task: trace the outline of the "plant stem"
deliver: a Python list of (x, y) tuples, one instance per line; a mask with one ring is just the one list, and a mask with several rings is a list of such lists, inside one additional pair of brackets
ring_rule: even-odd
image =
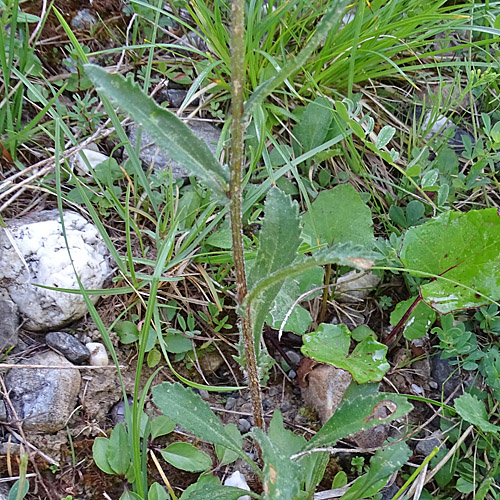
[[(244, 22), (245, 0), (233, 0), (231, 9), (232, 17), (231, 46), (232, 102), (230, 180), (229, 190), (230, 202), (230, 213), (234, 263), (236, 278), (237, 297), (239, 304), (243, 303), (247, 293), (247, 286), (244, 255), (242, 214), (242, 197), (241, 188), (244, 157), (244, 133), (243, 112), (244, 96), (243, 92), (245, 75), (244, 56)], [(241, 322), (242, 336), (249, 382), (250, 392), (255, 424), (259, 428), (264, 429), (262, 398), (260, 387), (260, 379), (257, 364), (255, 343), (249, 308), (242, 313)]]
[(419, 295), (410, 306), (403, 316), (388, 336), (384, 339), (383, 343), (388, 346), (394, 338), (397, 338), (402, 331), (406, 323), (410, 317), (413, 312), (422, 300)]

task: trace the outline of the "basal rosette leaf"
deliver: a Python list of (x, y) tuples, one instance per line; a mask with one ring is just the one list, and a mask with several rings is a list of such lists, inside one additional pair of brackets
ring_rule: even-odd
[(439, 277), (421, 286), (420, 291), (423, 300), (437, 311), (443, 314), (456, 310), (478, 307), (500, 298), (500, 216), (495, 208), (480, 210), (473, 210), (466, 213), (447, 212), (421, 225), (408, 230), (404, 238), (399, 257), (406, 268), (418, 272), (430, 273)]
[(321, 324), (317, 331), (304, 335), (302, 353), (307, 356), (317, 361), (327, 363), (339, 368), (347, 370), (358, 383), (363, 383), (380, 381), (390, 367), (386, 359), (387, 347), (374, 339), (370, 336), (358, 343), (350, 355), (348, 354), (351, 340), (351, 333), (345, 325)]

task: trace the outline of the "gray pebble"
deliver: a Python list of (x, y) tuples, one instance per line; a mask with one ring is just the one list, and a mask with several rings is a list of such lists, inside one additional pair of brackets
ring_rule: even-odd
[(81, 9), (75, 16), (71, 21), (71, 26), (76, 29), (88, 29), (92, 25), (96, 24), (97, 20), (95, 16), (91, 14), (89, 9)]
[[(114, 424), (125, 423), (125, 404), (124, 400), (119, 400), (112, 408), (110, 414)], [(133, 398), (128, 396), (128, 403), (130, 407), (133, 402)]]
[(297, 375), (295, 371), (293, 369), (288, 372), (288, 377), (293, 380), (294, 379), (295, 379)]
[(390, 486), (388, 486), (382, 489), (380, 492), (382, 496), (380, 500), (390, 500), (396, 495), (399, 490), (400, 489), (396, 483), (394, 483)]
[(75, 364), (81, 365), (89, 362), (90, 354), (89, 350), (72, 335), (65, 332), (49, 332), (45, 338), (45, 343), (65, 356), (70, 361)]
[(7, 349), (18, 344), (18, 329), (19, 323), (18, 308), (15, 303), (9, 300), (0, 299), (0, 351)]
[(298, 366), (301, 361), (303, 357), (302, 355), (297, 352), (293, 350), (287, 350), (286, 353), (288, 357), (295, 367)]
[(264, 398), (262, 402), (263, 409), (264, 411), (268, 411), (273, 405), (272, 401), (267, 398)]
[(280, 409), (282, 413), (285, 413), (289, 411), (292, 407), (291, 403), (288, 401), (284, 401), (281, 406)]
[(445, 397), (449, 397), (453, 392), (454, 394), (453, 399), (461, 395), (462, 391), (460, 387), (461, 383), (461, 379), (457, 370), (457, 366), (450, 363), (451, 359), (441, 359), (440, 353), (439, 353), (433, 357), (431, 363), (431, 376), (438, 385), (438, 390), (442, 390)]
[(229, 397), (226, 402), (225, 407), (226, 410), (231, 410), (235, 407), (237, 400), (237, 398), (231, 397)]
[(210, 399), (210, 395), (208, 391), (204, 389), (200, 389), (199, 393), (201, 398), (206, 401), (208, 401)]
[(416, 445), (415, 450), (418, 454), (423, 456), (427, 456), (431, 454), (435, 447), (439, 447), (443, 441), (437, 437), (433, 434), (426, 439), (418, 441)]
[(251, 423), (246, 419), (242, 418), (241, 417), (238, 421), (237, 427), (240, 432), (244, 434), (250, 431), (251, 427)]
[(7, 416), (5, 404), (4, 400), (0, 398), (0, 422), (6, 422), (7, 420)]

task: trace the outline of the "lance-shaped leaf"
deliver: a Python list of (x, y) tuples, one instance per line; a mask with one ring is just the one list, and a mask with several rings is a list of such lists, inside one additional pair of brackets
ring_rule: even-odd
[[(277, 188), (272, 188), (268, 193), (265, 204), (265, 213), (262, 224), (262, 228), (259, 239), (259, 248), (253, 265), (248, 273), (248, 284), (249, 288), (275, 272), (289, 265), (296, 259), (298, 247), (300, 243), (300, 225), (298, 215), (298, 204), (292, 201), (290, 197)], [(277, 280), (263, 291), (258, 300), (252, 304), (251, 312), (256, 346), (260, 346), (260, 337), (266, 316), (286, 277), (285, 275), (281, 279)]]
[(264, 493), (264, 498), (270, 500), (288, 500), (296, 498), (300, 490), (300, 466), (295, 462), (291, 460), (289, 454), (286, 453), (258, 428), (254, 428), (252, 432), (255, 439), (261, 447), (264, 466), (264, 479), (263, 483)]
[(247, 459), (246, 454), (242, 451), (240, 443), (229, 433), (225, 429), (208, 404), (190, 389), (184, 387), (179, 383), (163, 383), (152, 388), (153, 401), (160, 410), (168, 417), (180, 425), (200, 438), (214, 444), (219, 444), (235, 452), (241, 457)]
[(430, 273), (441, 277), (421, 286), (420, 291), (424, 301), (439, 312), (443, 314), (459, 309), (471, 308), (480, 306), (500, 298), (500, 217), (495, 208), (480, 210), (473, 210), (466, 213), (447, 212), (419, 226), (410, 229), (405, 235), (400, 253), (400, 258), (405, 267), (414, 271)]
[(112, 103), (118, 106), (139, 125), (145, 128), (158, 147), (167, 153), (171, 159), (188, 170), (190, 174), (195, 175), (220, 199), (226, 199), (226, 192), (228, 188), (229, 174), (216, 159), (206, 144), (193, 133), (179, 118), (169, 111), (161, 107), (143, 92), (138, 85), (118, 74), (110, 74), (98, 66), (87, 64), (84, 66), (85, 72), (94, 84), (97, 90), (109, 98)]
[(352, 395), (343, 401), (335, 413), (306, 445), (304, 450), (327, 446), (334, 446), (337, 441), (363, 430), (369, 429), (378, 425), (387, 423), (392, 420), (400, 418), (409, 412), (413, 407), (404, 396), (396, 394), (386, 393), (363, 394), (372, 389), (368, 386), (360, 386), (356, 388), (359, 394)]
[(358, 344), (349, 356), (349, 350), (351, 339), (351, 333), (345, 325), (321, 324), (317, 331), (304, 335), (303, 340), (304, 345), (301, 350), (304, 355), (318, 361), (330, 364), (336, 367), (349, 371), (356, 382), (363, 383), (380, 381), (390, 367), (386, 360), (387, 346), (378, 342), (369, 336)]
[(399, 470), (407, 461), (412, 454), (410, 448), (403, 442), (399, 442), (377, 451), (370, 461), (370, 465), (368, 473), (358, 478), (353, 485), (341, 498), (341, 500), (356, 500), (371, 497), (386, 485), (388, 479), (394, 472)]

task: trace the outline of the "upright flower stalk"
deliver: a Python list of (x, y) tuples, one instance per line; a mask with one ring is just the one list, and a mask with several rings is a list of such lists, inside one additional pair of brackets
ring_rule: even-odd
[[(244, 63), (244, 28), (245, 0), (232, 0), (231, 11), (232, 16), (231, 43), (232, 108), (231, 129), (230, 185), (229, 186), (231, 226), (234, 264), (236, 279), (237, 299), (239, 304), (242, 305), (247, 294), (247, 286), (244, 256), (242, 212), (242, 194), (241, 189), (244, 161), (244, 139), (245, 125), (243, 121), (245, 68)], [(259, 372), (257, 363), (252, 324), (249, 309), (241, 313), (241, 329), (255, 425), (264, 430), (264, 424)]]

